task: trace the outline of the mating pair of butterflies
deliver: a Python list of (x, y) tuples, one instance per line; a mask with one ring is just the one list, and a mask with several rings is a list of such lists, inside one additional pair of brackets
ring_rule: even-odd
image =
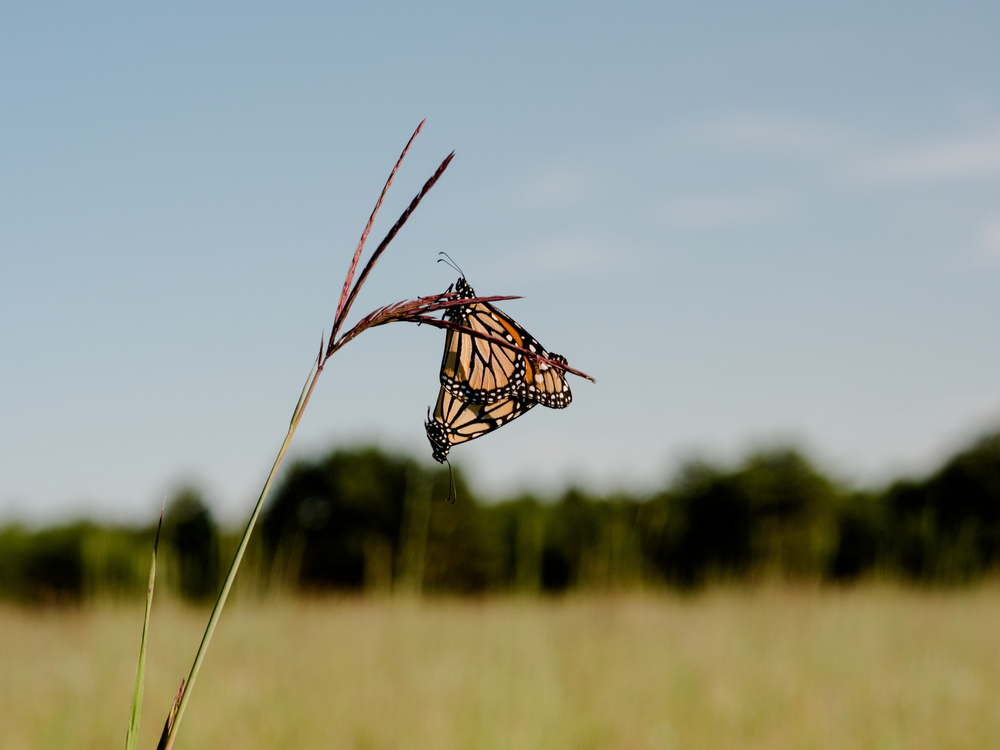
[[(477, 438), (501, 427), (539, 404), (552, 408), (564, 408), (570, 404), (572, 395), (562, 370), (494, 342), (448, 328), (440, 376), (441, 387), (432, 418), (429, 412), (425, 426), (434, 459), (444, 464), (452, 446)], [(549, 360), (566, 363), (565, 357), (547, 351), (520, 325), (489, 303), (479, 302), (448, 307), (444, 317), (456, 324), (507, 342)], [(455, 285), (457, 299), (473, 299), (477, 295), (462, 276)]]

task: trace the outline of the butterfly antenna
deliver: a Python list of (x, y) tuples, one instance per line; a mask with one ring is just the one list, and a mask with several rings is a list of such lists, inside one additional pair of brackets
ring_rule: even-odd
[(452, 504), (455, 504), (457, 497), (457, 492), (452, 465), (450, 464), (450, 460), (446, 459), (447, 465), (448, 463), (450, 483), (450, 493), (447, 501)]
[(437, 262), (445, 262), (458, 272), (465, 279), (465, 274), (455, 261), (445, 252), (441, 250), (438, 254), (445, 257), (439, 258)]

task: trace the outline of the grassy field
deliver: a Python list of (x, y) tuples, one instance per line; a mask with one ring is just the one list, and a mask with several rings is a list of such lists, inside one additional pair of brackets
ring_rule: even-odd
[[(629, 748), (653, 750), (715, 748), (982, 748), (1000, 745), (1000, 588), (992, 586), (949, 592), (866, 586), (848, 590), (779, 588), (716, 590), (690, 597), (665, 594), (595, 595), (552, 600), (449, 600), (333, 599), (306, 601), (238, 602), (222, 619), (176, 748), (436, 748)], [(141, 621), (140, 603), (66, 609), (0, 608), (0, 745), (4, 748), (115, 748), (123, 744)], [(207, 613), (167, 602), (154, 608), (141, 748), (153, 749), (172, 696), (194, 653)]]

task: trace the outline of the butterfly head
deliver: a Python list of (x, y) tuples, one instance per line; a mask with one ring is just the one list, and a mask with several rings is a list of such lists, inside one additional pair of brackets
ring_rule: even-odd
[(458, 279), (455, 285), (455, 291), (460, 299), (473, 299), (476, 295), (474, 291), (463, 276)]
[(445, 463), (451, 446), (446, 437), (444, 425), (430, 418), (430, 411), (428, 408), (428, 421), (424, 423), (427, 436), (432, 448), (432, 456), (438, 463)]

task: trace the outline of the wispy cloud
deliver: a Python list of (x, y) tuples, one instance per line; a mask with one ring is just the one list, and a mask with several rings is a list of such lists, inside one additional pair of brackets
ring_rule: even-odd
[(987, 178), (1000, 176), (1000, 131), (926, 144), (873, 156), (859, 162), (853, 170), (860, 177), (873, 183), (895, 184), (904, 183), (919, 184)]
[(660, 224), (681, 228), (709, 228), (739, 225), (772, 223), (786, 219), (794, 212), (795, 200), (788, 194), (776, 192), (749, 192), (745, 193), (686, 196), (669, 199), (659, 210), (655, 218)]
[(732, 152), (790, 159), (818, 159), (827, 163), (831, 177), (848, 175), (850, 182), (888, 186), (920, 185), (1000, 178), (1000, 130), (994, 125), (976, 132), (906, 145), (842, 128), (824, 122), (801, 118), (766, 115), (735, 115), (706, 123), (694, 131), (693, 137), (702, 144), (708, 143)]

